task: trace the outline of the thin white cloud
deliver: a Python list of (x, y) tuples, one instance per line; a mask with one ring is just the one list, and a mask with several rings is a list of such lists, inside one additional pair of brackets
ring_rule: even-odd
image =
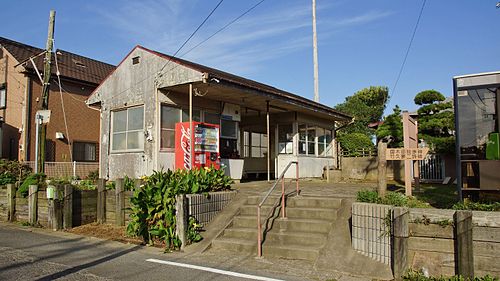
[[(265, 62), (280, 57), (285, 56), (302, 49), (310, 48), (312, 38), (311, 31), (311, 8), (310, 3), (291, 4), (287, 1), (281, 1), (269, 6), (266, 2), (231, 26), (188, 54), (184, 58), (242, 75), (247, 75), (258, 70), (260, 65)], [(199, 23), (201, 17), (197, 12), (196, 1), (168, 0), (148, 0), (144, 1), (125, 1), (114, 11), (99, 11), (103, 21), (112, 26), (123, 37), (127, 38), (135, 44), (141, 44), (153, 49), (170, 54), (174, 53)], [(379, 20), (393, 13), (385, 11), (369, 11), (364, 13), (334, 21), (320, 20), (318, 24), (325, 33), (319, 35), (324, 40), (333, 35), (336, 30), (341, 30)], [(242, 7), (240, 11), (216, 13), (179, 54), (182, 54), (212, 34), (246, 9)], [(332, 8), (335, 4), (323, 4), (317, 7), (318, 12), (325, 11)], [(246, 4), (249, 8), (252, 4)]]

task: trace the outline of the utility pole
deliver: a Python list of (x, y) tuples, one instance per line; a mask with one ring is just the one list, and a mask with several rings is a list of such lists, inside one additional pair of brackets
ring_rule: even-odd
[[(51, 9), (49, 19), (48, 34), (46, 46), (46, 50), (44, 62), (43, 82), (42, 89), (42, 96), (41, 103), (39, 107), (40, 110), (48, 110), (49, 93), (50, 89), (51, 67), (52, 52), (53, 46), (53, 42), (55, 19), (55, 11)], [(41, 128), (37, 137), (38, 141), (37, 162), (37, 173), (43, 173), (44, 169), (46, 149), (46, 139), (47, 123), (42, 121)], [(39, 121), (36, 117), (37, 127)]]
[(319, 102), (319, 94), (318, 67), (318, 63), (317, 42), (316, 21), (316, 0), (312, 0), (312, 6), (313, 28), (313, 47), (314, 79), (314, 100), (315, 102)]

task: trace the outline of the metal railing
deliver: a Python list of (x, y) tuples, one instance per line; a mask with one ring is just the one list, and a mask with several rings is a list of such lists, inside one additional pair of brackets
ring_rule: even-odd
[(266, 200), (270, 195), (277, 185), (281, 178), (281, 188), (282, 186), (281, 195), (281, 210), (282, 218), (286, 218), (285, 201), (285, 188), (284, 177), (289, 168), (292, 164), (296, 164), (296, 195), (298, 196), (300, 192), (299, 187), (299, 166), (298, 161), (291, 161), (285, 168), (281, 174), (276, 180), (272, 187), (269, 190), (257, 207), (257, 225), (258, 223), (257, 247), (258, 257), (262, 257), (262, 235), (261, 212), (261, 208)]

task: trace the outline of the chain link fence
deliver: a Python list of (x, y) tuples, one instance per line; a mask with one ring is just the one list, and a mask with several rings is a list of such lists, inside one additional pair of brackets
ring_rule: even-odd
[[(68, 177), (84, 179), (92, 172), (98, 171), (99, 167), (99, 163), (95, 162), (75, 162), (45, 162), (45, 173), (49, 178), (54, 177)], [(23, 163), (31, 167), (34, 172), (35, 169), (35, 161), (27, 161)]]

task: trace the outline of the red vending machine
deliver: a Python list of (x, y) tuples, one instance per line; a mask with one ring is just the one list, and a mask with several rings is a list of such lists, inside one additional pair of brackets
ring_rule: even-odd
[[(197, 122), (193, 122), (194, 139), (190, 138), (190, 122), (181, 122), (176, 124), (175, 137), (175, 165), (176, 169), (191, 169), (190, 162), (192, 156), (193, 158), (193, 168), (211, 167), (220, 168), (219, 141), (219, 125)], [(191, 155), (191, 149), (195, 149)]]

